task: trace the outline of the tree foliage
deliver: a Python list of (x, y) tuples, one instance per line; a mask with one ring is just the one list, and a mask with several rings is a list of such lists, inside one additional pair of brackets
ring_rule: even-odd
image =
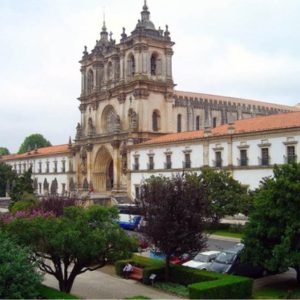
[(150, 241), (166, 255), (166, 280), (168, 280), (169, 274), (169, 266), (171, 255), (176, 252), (182, 253), (197, 250), (202, 250), (205, 246), (205, 238), (202, 233), (204, 228), (204, 224), (207, 220), (209, 204), (207, 200), (204, 196), (204, 191), (197, 175), (187, 175), (181, 176), (179, 175), (173, 178), (159, 177), (152, 177), (144, 182), (141, 187), (141, 194), (138, 203), (141, 207), (146, 220), (144, 232)]
[(4, 197), (6, 193), (7, 185), (9, 183), (11, 184), (16, 178), (16, 174), (12, 169), (12, 167), (2, 162), (0, 162), (0, 197)]
[(283, 270), (289, 267), (293, 267), (297, 273), (297, 279), (300, 284), (300, 181), (300, 164), (293, 163), (288, 165), (278, 166), (274, 167), (274, 174), (272, 178), (267, 178), (263, 180), (260, 187), (254, 195), (254, 208), (252, 213), (250, 214), (249, 221), (246, 226), (244, 238), (245, 248), (244, 259), (252, 262), (253, 264), (262, 266), (272, 271)]
[(74, 281), (77, 275), (84, 273), (88, 270), (92, 271), (102, 267), (107, 263), (120, 259), (129, 257), (134, 246), (134, 243), (120, 227), (113, 221), (119, 216), (116, 209), (97, 206), (93, 206), (88, 208), (78, 207), (69, 207), (65, 208), (64, 213), (61, 217), (46, 217), (16, 218), (10, 222), (5, 223), (5, 228), (16, 237), (19, 243), (29, 245), (32, 249), (34, 253), (34, 258), (38, 263), (40, 269), (45, 272), (52, 275), (58, 280), (60, 290), (66, 292), (70, 292)]
[(205, 193), (209, 200), (211, 204), (211, 212), (214, 222), (218, 222), (219, 220), (227, 215), (232, 216), (238, 213), (248, 214), (252, 206), (252, 202), (250, 197), (247, 191), (247, 187), (243, 186), (236, 180), (225, 170), (216, 171), (210, 168), (204, 168), (199, 176), (199, 179), (204, 188)]
[(43, 135), (39, 134), (33, 134), (31, 135), (26, 137), (22, 144), (21, 145), (18, 152), (20, 154), (25, 153), (29, 150), (31, 150), (35, 149), (35, 147), (39, 148), (51, 146), (51, 144)]
[(16, 177), (16, 178), (11, 189), (10, 195), (12, 202), (12, 206), (15, 202), (23, 200), (24, 196), (25, 193), (29, 194), (33, 194), (34, 190), (33, 185), (32, 174), (32, 170), (30, 167), (28, 170)]
[(0, 232), (0, 299), (36, 299), (38, 295), (38, 288), (41, 282), (41, 275), (35, 271), (35, 266), (29, 262), (28, 258), (29, 256), (29, 249), (20, 247), (7, 236)]
[(10, 154), (9, 150), (5, 147), (0, 147), (0, 156), (3, 155), (9, 155)]

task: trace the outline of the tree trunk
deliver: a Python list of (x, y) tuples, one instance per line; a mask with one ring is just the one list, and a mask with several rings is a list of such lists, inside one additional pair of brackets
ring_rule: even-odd
[(166, 255), (166, 259), (165, 272), (165, 281), (168, 282), (170, 278), (170, 260), (171, 256), (170, 255)]
[(300, 269), (296, 268), (295, 267), (296, 273), (296, 275), (297, 283), (300, 284)]

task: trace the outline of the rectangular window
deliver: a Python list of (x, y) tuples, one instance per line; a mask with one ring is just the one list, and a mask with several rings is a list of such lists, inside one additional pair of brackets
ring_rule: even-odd
[(240, 152), (240, 166), (247, 166), (248, 164), (247, 150), (243, 149), (241, 149)]
[(295, 146), (287, 146), (287, 159), (286, 163), (292, 163), (297, 161), (297, 158), (295, 154)]
[(133, 170), (139, 170), (139, 158), (140, 157), (136, 156), (134, 158)]
[(216, 151), (215, 154), (215, 167), (222, 167), (222, 152), (220, 151)]
[(38, 171), (41, 175), (42, 171), (42, 162), (39, 162), (39, 167)]
[(47, 161), (46, 164), (46, 173), (49, 173), (49, 161)]
[(153, 170), (154, 168), (154, 157), (153, 156), (149, 156), (149, 161), (148, 168), (149, 170)]
[(136, 199), (139, 199), (140, 197), (140, 187), (137, 185), (135, 185), (135, 195)]
[(217, 119), (215, 116), (213, 119), (213, 128), (216, 128), (217, 126)]
[(54, 167), (53, 172), (56, 173), (57, 173), (57, 161), (54, 161)]
[(269, 148), (262, 148), (261, 151), (261, 165), (264, 166), (268, 166), (270, 164), (269, 153)]
[(191, 168), (191, 162), (190, 153), (185, 153), (185, 161), (183, 163), (183, 168)]
[(66, 161), (64, 160), (62, 160), (62, 172), (65, 173), (66, 169)]
[(171, 169), (172, 167), (172, 165), (171, 154), (167, 154), (166, 157), (165, 169)]

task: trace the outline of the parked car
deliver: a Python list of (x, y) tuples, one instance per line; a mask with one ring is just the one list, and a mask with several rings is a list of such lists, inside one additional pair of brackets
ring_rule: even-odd
[(193, 259), (186, 262), (182, 265), (189, 267), (203, 270), (207, 270), (208, 268), (212, 263), (220, 252), (221, 251), (207, 251), (203, 252), (199, 252)]
[(238, 243), (233, 247), (221, 252), (211, 264), (208, 269), (210, 271), (229, 274), (238, 275), (256, 278), (264, 275), (265, 271), (262, 267), (255, 267), (250, 264), (245, 262), (241, 262), (240, 254), (244, 248), (244, 244)]
[[(174, 253), (171, 257), (170, 259), (170, 263), (175, 264), (182, 264), (189, 260), (193, 257), (193, 254), (186, 253), (182, 254)], [(155, 249), (150, 249), (150, 258), (156, 259), (165, 260), (166, 256), (166, 255), (157, 249), (153, 248)]]

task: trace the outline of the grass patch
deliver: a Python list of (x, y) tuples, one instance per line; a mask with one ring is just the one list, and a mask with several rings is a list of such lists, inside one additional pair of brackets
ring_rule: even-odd
[(167, 282), (156, 282), (155, 284), (154, 282), (154, 287), (165, 291), (171, 293), (175, 294), (182, 297), (188, 298), (189, 296), (188, 288), (186, 286), (175, 283)]
[(148, 300), (152, 299), (144, 296), (134, 296), (132, 297), (127, 297), (123, 299), (127, 299), (138, 300), (141, 299), (150, 299)]
[(206, 230), (206, 233), (220, 236), (227, 237), (237, 238), (242, 239), (243, 237), (243, 233), (233, 232), (232, 232), (228, 230)]
[(253, 294), (253, 298), (256, 299), (300, 299), (300, 289), (295, 281), (294, 283), (289, 282), (285, 282), (283, 283), (277, 283), (277, 284), (273, 286), (273, 285), (261, 288), (262, 289), (256, 290)]
[(48, 287), (44, 285), (42, 285), (39, 287), (39, 291), (41, 298), (46, 299), (82, 299), (80, 298), (70, 294), (59, 291), (53, 288)]

